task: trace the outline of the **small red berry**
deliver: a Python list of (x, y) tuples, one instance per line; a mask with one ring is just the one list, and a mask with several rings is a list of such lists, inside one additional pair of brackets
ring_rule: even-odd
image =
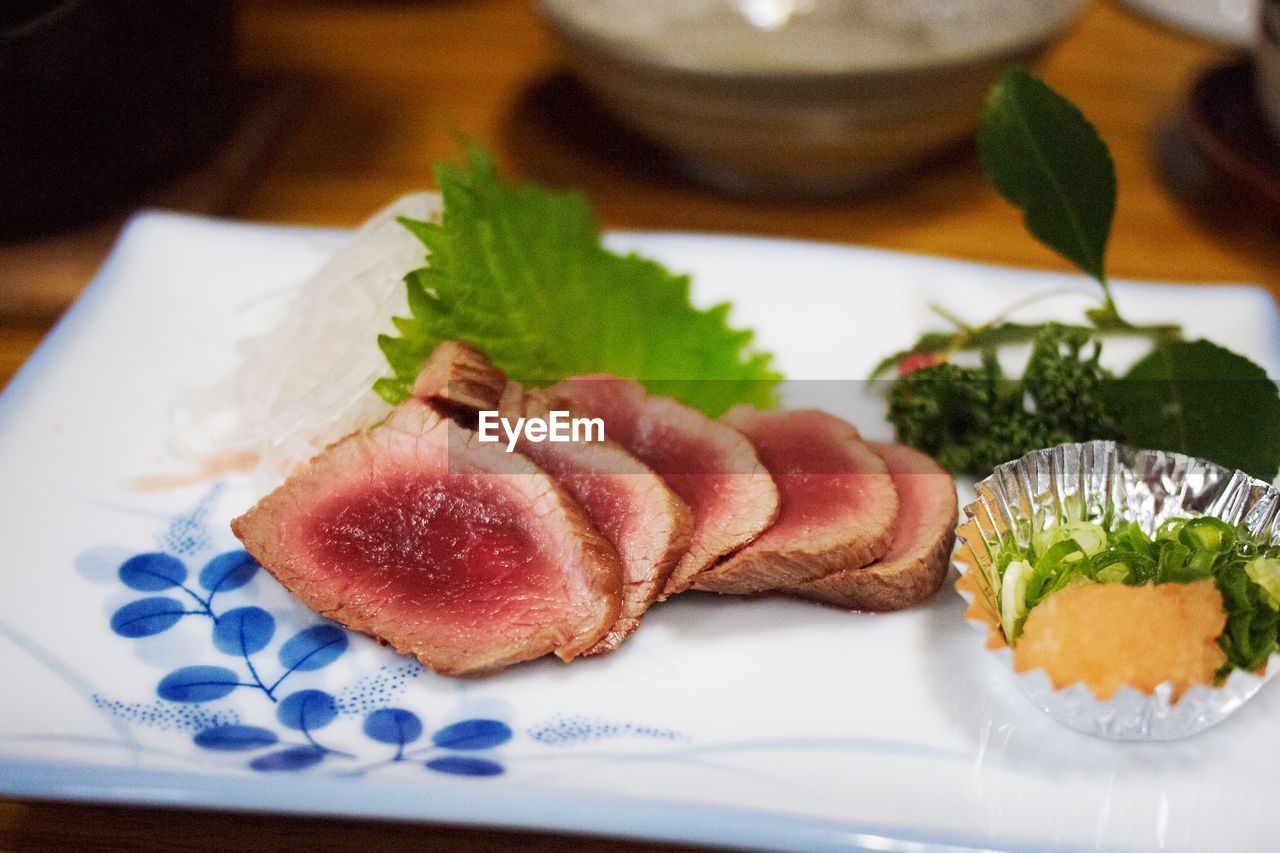
[(905, 357), (899, 364), (897, 371), (899, 377), (904, 376), (916, 370), (941, 364), (943, 360), (935, 353), (915, 352)]

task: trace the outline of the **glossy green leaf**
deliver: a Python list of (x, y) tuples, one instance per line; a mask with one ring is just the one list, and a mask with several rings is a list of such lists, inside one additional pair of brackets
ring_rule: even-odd
[(1007, 200), (1022, 210), (1026, 227), (1041, 242), (1099, 281), (1105, 281), (1104, 258), (1115, 207), (1117, 189), (1113, 163), (1105, 144), (1082, 111), (1024, 68), (1011, 68), (988, 93), (977, 138), (980, 158), (990, 181)]
[(1270, 481), (1280, 468), (1280, 391), (1263, 369), (1245, 357), (1201, 338), (1193, 341), (1167, 341), (1156, 346), (1150, 354), (1134, 365), (1122, 381), (1113, 383), (1108, 393), (1120, 413), (1127, 442), (1140, 447), (1179, 452), (1207, 459)]

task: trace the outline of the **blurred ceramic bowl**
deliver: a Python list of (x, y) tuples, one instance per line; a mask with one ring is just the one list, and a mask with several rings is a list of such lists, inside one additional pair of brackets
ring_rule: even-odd
[(1009, 63), (1033, 61), (1078, 15), (1087, 0), (651, 0), (541, 0), (541, 6), (581, 80), (622, 123), (666, 146), (693, 177), (731, 191), (775, 195), (828, 195), (867, 189), (923, 163), (973, 133), (984, 93)]
[(1121, 0), (1125, 5), (1155, 21), (1237, 48), (1247, 48), (1253, 43), (1259, 0)]
[(1271, 126), (1273, 138), (1280, 144), (1280, 0), (1269, 0), (1263, 4), (1260, 26), (1260, 33), (1256, 56), (1257, 92), (1264, 112)]

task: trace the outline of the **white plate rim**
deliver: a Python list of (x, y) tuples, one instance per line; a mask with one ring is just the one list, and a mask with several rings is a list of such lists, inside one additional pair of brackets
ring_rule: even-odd
[[(901, 826), (875, 826), (728, 807), (694, 804), (672, 809), (671, 803), (637, 796), (584, 796), (578, 793), (533, 794), (517, 790), (487, 789), (479, 798), (454, 785), (395, 786), (368, 782), (381, 796), (352, 798), (349, 785), (327, 777), (297, 776), (283, 787), (271, 779), (133, 768), (128, 770), (51, 762), (12, 761), (0, 759), (0, 794), (24, 798), (340, 817), (355, 817), (592, 834), (614, 837), (765, 849), (989, 849), (990, 840), (923, 833)], [(4, 429), (31, 388), (56, 364), (56, 353), (91, 324), (96, 310), (110, 295), (126, 234), (148, 218), (179, 218), (170, 212), (147, 211), (130, 219), (110, 256), (81, 295), (30, 356), (0, 396), (0, 430)], [(609, 239), (625, 242), (639, 238), (781, 244), (910, 259), (916, 261), (1053, 278), (1057, 273), (808, 240), (692, 232), (612, 231)], [(342, 230), (183, 217), (230, 229), (323, 237), (340, 237)], [(1001, 841), (1002, 849), (1046, 849), (1040, 844), (1010, 839)], [(1252, 291), (1274, 306), (1269, 292), (1254, 285), (1228, 285), (1234, 289)], [(1280, 315), (1272, 314), (1272, 337), (1280, 346)], [(1165, 284), (1128, 284), (1132, 287), (1169, 287)], [(502, 816), (492, 814), (501, 802)]]

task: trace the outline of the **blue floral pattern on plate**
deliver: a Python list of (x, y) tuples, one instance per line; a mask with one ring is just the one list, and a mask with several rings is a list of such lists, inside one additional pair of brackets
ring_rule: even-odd
[[(250, 554), (239, 548), (215, 554), (195, 569), (187, 561), (209, 549), (213, 541), (203, 523), (221, 490), (217, 485), (189, 512), (172, 519), (158, 539), (164, 549), (134, 554), (121, 563), (116, 576), (127, 589), (142, 594), (117, 608), (109, 619), (113, 633), (129, 640), (163, 635), (187, 619), (208, 622), (208, 643), (227, 659), (226, 665), (192, 664), (176, 667), (159, 679), (154, 691), (163, 704), (159, 707), (94, 698), (100, 708), (135, 723), (192, 729), (194, 744), (204, 750), (251, 754), (247, 767), (259, 772), (296, 771), (333, 761), (349, 762), (348, 773), (360, 775), (381, 767), (402, 762), (419, 762), (426, 770), (458, 776), (493, 777), (506, 770), (493, 750), (513, 740), (513, 729), (503, 720), (478, 717), (450, 723), (428, 734), (420, 714), (387, 703), (388, 690), (349, 689), (338, 694), (316, 688), (294, 688), (297, 674), (320, 671), (340, 659), (349, 649), (348, 631), (330, 622), (311, 623), (279, 642), (277, 618), (261, 607), (236, 601), (237, 593), (248, 591), (266, 575)], [(217, 712), (206, 707), (237, 692), (247, 692), (274, 707), (274, 726), (244, 724), (234, 711)], [(344, 713), (363, 713), (361, 729), (370, 749), (359, 754), (327, 744), (324, 730)], [(199, 706), (200, 712), (176, 711), (172, 706)], [(421, 670), (411, 663), (399, 675), (406, 676)]]

